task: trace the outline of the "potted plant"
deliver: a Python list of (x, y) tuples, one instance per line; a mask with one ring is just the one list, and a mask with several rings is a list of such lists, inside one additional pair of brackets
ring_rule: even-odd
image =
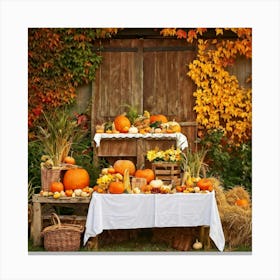
[(85, 132), (74, 118), (72, 118), (69, 109), (65, 108), (60, 108), (53, 111), (47, 113), (43, 112), (44, 121), (44, 125), (38, 127), (38, 133), (37, 138), (41, 141), (45, 155), (42, 156), (41, 171), (41, 176), (42, 190), (47, 191), (49, 190), (49, 186), (51, 182), (59, 180), (61, 175), (61, 170), (67, 169), (67, 166), (63, 163), (65, 158), (68, 156), (72, 145), (75, 142), (79, 142), (85, 134)]

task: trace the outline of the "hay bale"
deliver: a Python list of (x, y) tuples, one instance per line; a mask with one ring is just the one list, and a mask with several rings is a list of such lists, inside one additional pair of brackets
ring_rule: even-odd
[(246, 191), (244, 187), (240, 186), (236, 186), (234, 187), (226, 192), (225, 191), (225, 195), (227, 202), (231, 205), (235, 205), (236, 200), (240, 199), (244, 199), (247, 200), (249, 205), (251, 204), (250, 194)]
[[(236, 186), (228, 191), (224, 191), (219, 181), (215, 178), (211, 178), (215, 192), (215, 195), (220, 216), (225, 238), (226, 242), (230, 249), (242, 246), (251, 246), (252, 242), (252, 212), (250, 195), (244, 188), (240, 186)], [(246, 208), (234, 205), (237, 199), (245, 199), (248, 201), (248, 205)]]
[(224, 214), (223, 219), (221, 219), (222, 224), (226, 242), (230, 248), (235, 248), (241, 246), (251, 246), (252, 242), (252, 212), (251, 208), (247, 209), (244, 209), (238, 206), (232, 205), (228, 205), (223, 208)]

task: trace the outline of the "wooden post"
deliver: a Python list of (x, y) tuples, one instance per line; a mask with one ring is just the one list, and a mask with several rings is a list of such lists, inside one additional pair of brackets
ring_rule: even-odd
[(202, 242), (204, 249), (208, 250), (209, 249), (211, 248), (211, 243), (209, 235), (209, 230), (210, 230), (209, 226), (201, 226), (200, 228), (199, 239), (200, 237), (200, 242)]
[(139, 138), (141, 139), (137, 139), (136, 152), (137, 163), (136, 164), (137, 169), (140, 169), (144, 167), (145, 163), (145, 149), (144, 144), (145, 146), (143, 139)]
[(41, 206), (40, 202), (33, 202), (33, 217), (31, 229), (31, 238), (33, 239), (33, 243), (36, 247), (37, 246), (41, 245), (41, 239), (42, 223)]

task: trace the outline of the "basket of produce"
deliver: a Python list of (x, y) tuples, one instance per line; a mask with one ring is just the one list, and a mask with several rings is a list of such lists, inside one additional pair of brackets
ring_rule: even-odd
[(75, 251), (79, 250), (81, 242), (81, 235), (85, 228), (81, 225), (71, 224), (62, 224), (56, 213), (51, 213), (51, 218), (53, 225), (47, 227), (42, 231), (42, 235), (44, 238), (44, 248), (48, 251)]

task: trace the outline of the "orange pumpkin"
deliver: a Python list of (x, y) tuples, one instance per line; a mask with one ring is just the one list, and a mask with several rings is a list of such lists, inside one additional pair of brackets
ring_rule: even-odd
[(131, 125), (130, 121), (127, 117), (123, 115), (118, 115), (120, 116), (117, 116), (114, 120), (115, 129), (120, 132), (123, 133), (127, 133)]
[(120, 194), (124, 192), (125, 188), (124, 189), (124, 184), (121, 182), (117, 182), (118, 181), (114, 182), (111, 182), (109, 185), (109, 192), (112, 194)]
[(111, 166), (112, 167), (108, 167), (108, 173), (110, 174), (114, 174), (115, 173), (115, 169)]
[(158, 115), (151, 115), (150, 118), (150, 122), (151, 124), (157, 122), (157, 121), (163, 123), (167, 123), (168, 121), (168, 119), (166, 118), (167, 117), (161, 114), (156, 114)]
[(248, 207), (249, 203), (248, 203), (247, 199), (237, 199), (235, 203), (235, 205), (243, 207)]
[(64, 185), (60, 182), (52, 182), (50, 186), (50, 191), (54, 193), (55, 192), (60, 192), (64, 190)]
[(71, 197), (73, 193), (73, 190), (71, 189), (67, 190), (65, 190), (65, 193), (67, 197)]
[(75, 165), (76, 163), (75, 159), (74, 158), (70, 156), (66, 156), (64, 159), (64, 163), (69, 164)]
[(155, 177), (154, 173), (152, 169), (146, 169), (140, 170), (140, 169), (135, 172), (135, 177), (138, 178), (145, 178), (147, 180), (147, 184), (155, 178)]
[(213, 189), (213, 185), (210, 179), (206, 178), (204, 178), (200, 179), (197, 183), (197, 185), (200, 189), (201, 190), (208, 190), (212, 191)]
[(114, 163), (113, 168), (115, 169), (115, 173), (119, 173), (123, 175), (124, 175), (125, 168), (129, 170), (129, 175), (134, 175), (136, 170), (135, 164), (132, 161), (128, 160), (118, 160)]
[(63, 178), (63, 182), (65, 190), (72, 189), (82, 189), (87, 186), (89, 186), (90, 180), (89, 174), (88, 173), (85, 169), (81, 168), (74, 168), (67, 170)]

